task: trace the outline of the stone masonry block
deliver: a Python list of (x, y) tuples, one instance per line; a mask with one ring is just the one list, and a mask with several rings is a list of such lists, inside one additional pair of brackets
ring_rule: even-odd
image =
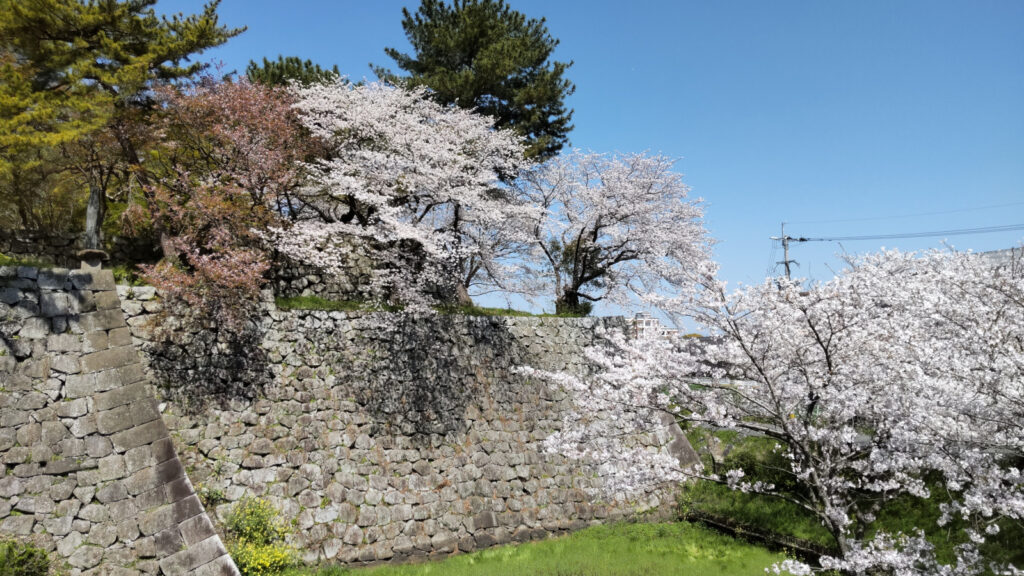
[(77, 356), (73, 355), (56, 355), (52, 357), (51, 369), (68, 374), (80, 373), (80, 363)]
[(205, 514), (199, 497), (193, 494), (183, 499), (173, 503), (171, 506), (174, 511), (174, 518), (176, 523), (179, 524), (197, 516)]
[(101, 331), (97, 331), (85, 335), (85, 346), (83, 346), (83, 352), (95, 352), (105, 350), (109, 347), (108, 333)]
[(141, 400), (150, 398), (149, 394), (144, 383), (141, 382), (114, 389), (104, 393), (96, 394), (93, 398), (95, 409), (100, 411), (109, 410)]
[(168, 482), (164, 487), (166, 502), (175, 502), (183, 500), (194, 494), (194, 490), (188, 478), (184, 477)]
[(132, 424), (136, 427), (159, 419), (160, 417), (155, 400), (147, 398), (135, 402), (130, 405)]
[[(162, 531), (167, 530), (175, 526), (175, 514), (171, 505), (166, 505), (141, 513), (139, 519), (139, 529), (142, 534), (146, 536), (152, 535)], [(180, 573), (178, 572), (168, 572), (171, 573)]]
[(147, 467), (155, 466), (157, 463), (154, 457), (152, 446), (146, 445), (131, 449), (125, 452), (125, 460), (127, 473), (132, 474), (137, 471)]
[(51, 290), (59, 290), (63, 289), (68, 278), (68, 270), (63, 268), (53, 268), (51, 269), (39, 269), (37, 276), (37, 281), (40, 289)]
[(122, 500), (128, 497), (127, 490), (122, 482), (115, 481), (108, 484), (96, 492), (96, 497), (101, 503), (108, 504)]
[(86, 313), (79, 315), (79, 322), (83, 330), (87, 332), (91, 332), (99, 330), (109, 330), (126, 326), (123, 315), (120, 310), (101, 310), (99, 311)]
[(8, 304), (11, 305), (16, 304), (22, 299), (22, 292), (16, 288), (10, 287), (4, 287), (0, 289), (0, 303)]
[(88, 271), (82, 270), (74, 270), (70, 272), (69, 276), (74, 287), (80, 290), (107, 291), (114, 291), (117, 287), (111, 270)]
[(73, 334), (53, 334), (47, 337), (47, 350), (50, 352), (77, 352), (81, 350), (82, 346), (81, 337)]
[(86, 398), (79, 398), (77, 399), (64, 401), (57, 404), (56, 409), (57, 416), (64, 418), (75, 418), (83, 416), (88, 412), (88, 403)]
[(116, 388), (129, 385), (145, 379), (145, 373), (141, 363), (136, 362), (119, 368), (110, 369), (100, 372), (94, 374), (95, 378), (95, 392), (103, 392)]
[[(162, 484), (156, 480), (156, 467), (149, 467), (134, 473), (124, 480), (125, 487), (131, 495), (139, 495), (153, 491), (158, 488), (162, 488)], [(154, 503), (162, 501), (163, 497), (162, 489), (155, 499), (140, 504), (141, 508), (146, 509), (150, 508)]]
[(94, 312), (96, 308), (94, 293), (88, 290), (73, 290), (69, 292), (69, 296), (77, 307), (79, 313)]
[(210, 562), (200, 566), (195, 571), (195, 576), (240, 576), (239, 572), (229, 556), (225, 555), (217, 558)]
[(31, 317), (26, 318), (18, 334), (20, 337), (30, 339), (38, 339), (47, 337), (50, 333), (50, 324), (46, 319), (38, 317)]
[(156, 463), (161, 463), (176, 457), (176, 453), (174, 447), (172, 439), (168, 436), (166, 436), (153, 442), (151, 446)]
[(186, 545), (192, 545), (197, 543), (216, 534), (215, 530), (212, 523), (206, 514), (200, 514), (182, 522), (179, 528), (183, 539)]
[(77, 308), (76, 303), (71, 300), (66, 293), (58, 292), (42, 292), (40, 300), (42, 315), (46, 317), (63, 316), (77, 313)]
[[(175, 458), (159, 464), (155, 468), (157, 480), (162, 484), (167, 484), (177, 479), (185, 477), (185, 471), (180, 461)], [(164, 423), (160, 422), (161, 426)]]
[(170, 556), (184, 549), (185, 544), (179, 532), (173, 525), (172, 527), (157, 533), (154, 536), (154, 542), (157, 556)]
[(134, 348), (130, 346), (122, 346), (87, 354), (82, 357), (82, 369), (86, 372), (97, 372), (121, 367), (138, 362), (138, 356)]
[(151, 422), (122, 431), (112, 435), (111, 439), (116, 450), (120, 451), (124, 451), (151, 443), (168, 436), (168, 431), (162, 420), (157, 419)]
[(187, 491), (178, 487), (178, 480), (186, 480), (183, 468), (179, 460), (175, 458), (164, 463), (138, 471), (124, 480), (124, 484), (129, 493), (136, 496), (140, 508), (145, 510), (175, 501), (170, 496), (185, 498), (192, 494), (191, 485), (187, 484)]
[(165, 574), (184, 574), (227, 554), (226, 550), (218, 537), (213, 536), (177, 553), (163, 559), (158, 563)]
[(91, 396), (96, 390), (96, 374), (76, 374), (67, 376), (65, 381), (64, 394), (66, 398), (73, 399)]
[(131, 407), (128, 405), (121, 405), (114, 409), (103, 411), (98, 413), (96, 418), (97, 426), (97, 431), (102, 434), (107, 435), (122, 431), (132, 427)]
[[(132, 501), (135, 503), (140, 510), (151, 510), (163, 505), (172, 503), (173, 501), (167, 497), (167, 485), (157, 485), (156, 487), (136, 495)], [(146, 474), (138, 475), (133, 475), (134, 478), (141, 478), (150, 485), (156, 484), (155, 468), (150, 468)], [(143, 485), (141, 481), (132, 480), (131, 487), (135, 489)]]
[(117, 309), (116, 310), (120, 311), (120, 302), (116, 292), (112, 291), (96, 292), (94, 297), (95, 301), (96, 307), (100, 311)]
[(131, 328), (125, 327), (111, 330), (108, 334), (109, 338), (110, 346), (126, 346), (132, 344), (132, 337), (130, 329)]
[(203, 514), (203, 509), (198, 497), (193, 495), (185, 499), (146, 511), (139, 516), (139, 528), (142, 534), (149, 535), (177, 527), (182, 523)]

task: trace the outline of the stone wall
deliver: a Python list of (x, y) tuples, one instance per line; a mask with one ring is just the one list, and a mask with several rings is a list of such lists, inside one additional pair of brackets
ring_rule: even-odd
[[(327, 275), (317, 268), (292, 261), (281, 255), (275, 256), (271, 269), (270, 285), (277, 295), (286, 297), (303, 296), (316, 296), (333, 300), (358, 300), (367, 298), (364, 288), (369, 284), (373, 265), (368, 254), (363, 250), (353, 248), (350, 254), (349, 267), (332, 275)], [(28, 230), (0, 230), (0, 254), (22, 260), (34, 261), (49, 265), (65, 267), (77, 267), (79, 263), (76, 253), (83, 248), (82, 235), (73, 233), (61, 234)], [(154, 262), (159, 259), (158, 248), (151, 242), (122, 237), (107, 238), (106, 247), (110, 257), (109, 264), (132, 266), (136, 264)]]
[[(216, 325), (163, 316), (161, 300), (151, 287), (114, 287), (110, 272), (0, 267), (0, 534), (34, 540), (70, 563), (72, 574), (237, 574), (214, 528), (245, 495), (267, 497), (294, 529), (288, 540), (308, 561), (375, 562), (439, 556), (509, 542), (539, 538), (634, 514), (638, 509), (668, 510), (674, 501), (671, 489), (603, 501), (592, 496), (603, 480), (596, 468), (544, 451), (543, 440), (561, 425), (570, 399), (545, 383), (524, 377), (516, 369), (521, 366), (586, 373), (583, 348), (603, 342), (602, 330), (628, 328), (622, 318), (553, 319), (444, 316), (416, 317), (403, 314), (279, 311), (267, 293), (261, 324), (240, 339), (217, 331)], [(680, 433), (668, 438), (638, 438), (653, 449), (667, 449), (682, 459), (695, 457)]]
[(17, 259), (34, 260), (60, 266), (78, 266), (78, 261), (74, 254), (81, 249), (80, 235), (71, 234), (52, 234), (22, 230), (12, 231), (0, 230), (0, 253)]
[(0, 536), (32, 540), (68, 563), (71, 575), (225, 575), (237, 573), (191, 485), (158, 410), (123, 315), (110, 271), (0, 267)]
[[(524, 378), (514, 368), (525, 365), (581, 373), (589, 369), (582, 349), (602, 341), (598, 330), (627, 327), (623, 318), (576, 319), (442, 316), (415, 318), (399, 314), (279, 311), (269, 301), (260, 342), (251, 348), (246, 380), (256, 382), (246, 393), (220, 383), (198, 392), (195, 374), (212, 373), (219, 360), (201, 357), (232, 345), (200, 329), (184, 335), (175, 323), (176, 343), (151, 341), (152, 324), (144, 307), (154, 308), (151, 292), (124, 289), (124, 307), (139, 343), (143, 345), (167, 406), (164, 416), (192, 478), (207, 497), (222, 499), (216, 514), (221, 517), (244, 495), (266, 496), (296, 530), (288, 539), (309, 561), (372, 562), (435, 556), (542, 537), (633, 514), (638, 509), (670, 508), (674, 500), (670, 491), (645, 494), (628, 501), (599, 501), (590, 494), (603, 481), (595, 468), (544, 451), (542, 441), (561, 425), (569, 399), (543, 382)], [(645, 439), (653, 448), (669, 446), (682, 458), (695, 457), (681, 434), (673, 438)], [(179, 385), (187, 382), (192, 392), (182, 395)]]
[(368, 298), (367, 287), (370, 283), (374, 265), (370, 254), (364, 246), (352, 245), (349, 249), (346, 269), (336, 270), (329, 275), (314, 267), (296, 262), (279, 254), (275, 256), (271, 269), (271, 285), (276, 295), (284, 297), (307, 296), (316, 296), (335, 301), (354, 300), (363, 300)]
[(271, 284), (276, 294), (283, 297), (308, 296), (316, 296), (334, 301), (361, 300), (367, 296), (361, 288), (367, 286), (370, 281), (370, 265), (368, 261), (362, 266), (353, 266), (343, 273), (328, 275), (313, 267), (279, 259), (274, 262), (271, 271), (272, 277)]
[[(58, 234), (27, 230), (0, 230), (0, 254), (22, 260), (30, 260), (61, 267), (76, 267), (80, 264), (75, 254), (84, 247), (81, 234)], [(140, 262), (153, 262), (157, 260), (156, 248), (145, 241), (122, 237), (107, 238), (106, 248), (111, 258), (111, 262), (129, 265)]]

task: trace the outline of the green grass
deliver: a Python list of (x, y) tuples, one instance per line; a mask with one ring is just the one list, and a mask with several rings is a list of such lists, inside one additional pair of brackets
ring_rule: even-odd
[(145, 285), (139, 274), (138, 269), (134, 266), (122, 264), (111, 267), (111, 271), (115, 279), (115, 282), (120, 285), (139, 286)]
[(17, 266), (39, 268), (53, 268), (55, 265), (40, 260), (28, 258), (19, 258), (13, 257), (0, 253), (0, 266)]
[[(364, 301), (348, 300), (342, 301), (326, 299), (318, 296), (300, 296), (286, 298), (280, 297), (275, 299), (278, 308), (285, 310), (357, 311), (400, 311), (399, 307), (374, 305)], [(435, 309), (440, 313), (450, 315), (483, 316), (547, 317), (557, 317), (568, 318), (581, 316), (569, 314), (538, 314), (507, 308), (493, 308), (473, 306), (442, 306)]]
[(344, 573), (353, 576), (489, 576), (499, 574), (505, 576), (653, 576), (689, 574), (705, 576), (763, 576), (765, 568), (784, 559), (783, 555), (712, 531), (697, 525), (683, 522), (670, 524), (619, 524), (593, 527), (564, 537), (519, 545), (491, 548), (474, 553), (455, 556), (443, 561), (420, 564), (351, 569), (346, 572), (339, 568), (292, 571), (289, 576), (339, 576)]
[(391, 308), (385, 307), (376, 307), (366, 302), (350, 300), (343, 301), (331, 300), (316, 296), (299, 296), (295, 297), (279, 297), (274, 300), (278, 308), (284, 310), (310, 310), (333, 311), (369, 311), (392, 310)]
[[(682, 494), (680, 500), (681, 512), (685, 515), (688, 511), (701, 512), (738, 523), (760, 532), (779, 534), (835, 549), (835, 541), (815, 515), (796, 505), (777, 498), (733, 491), (718, 483), (702, 481), (694, 484)], [(935, 548), (938, 559), (947, 564), (955, 561), (955, 547), (967, 540), (964, 530), (967, 526), (959, 520), (941, 527), (936, 524), (941, 514), (940, 505), (950, 499), (942, 487), (941, 479), (937, 477), (929, 480), (932, 498), (923, 499), (908, 495), (898, 497), (887, 503), (867, 530), (867, 538), (880, 531), (911, 534), (921, 528)], [(784, 486), (788, 479), (774, 470), (785, 465), (778, 453), (772, 452), (773, 441), (756, 437), (741, 437), (733, 432), (717, 431), (714, 436), (732, 447), (719, 469), (743, 468), (749, 481), (762, 480)], [(1009, 562), (1019, 566), (1024, 562), (1024, 548), (1018, 544), (1024, 540), (1024, 525), (1008, 520), (999, 522), (1001, 531), (997, 536), (989, 536), (981, 547), (982, 554), (988, 561)], [(705, 447), (710, 437), (706, 431), (692, 430), (687, 434), (697, 451)], [(790, 490), (799, 490), (795, 485), (789, 485)]]
[(778, 499), (731, 490), (726, 486), (711, 481), (699, 481), (690, 486), (681, 497), (681, 506), (683, 513), (690, 510), (728, 519), (747, 526), (788, 536), (830, 548), (837, 546), (835, 540), (813, 515), (793, 503)]
[(566, 313), (556, 314), (547, 313), (535, 314), (530, 312), (506, 308), (500, 308), (473, 306), (445, 306), (437, 308), (438, 312), (444, 314), (474, 316), (502, 316), (525, 317), (547, 317), (570, 318), (577, 318), (584, 317), (583, 315)]

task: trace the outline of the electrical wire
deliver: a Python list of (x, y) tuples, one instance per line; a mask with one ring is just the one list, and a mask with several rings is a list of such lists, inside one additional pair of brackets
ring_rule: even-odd
[(1024, 202), (1011, 202), (1007, 203), (990, 205), (957, 209), (938, 211), (919, 213), (871, 217), (840, 219), (834, 219), (787, 222), (790, 224), (817, 224), (834, 223), (857, 222), (887, 220), (925, 216), (952, 214), (1016, 206), (1024, 205)]
[(944, 236), (951, 236), (1024, 230), (1024, 224), (957, 229), (923, 232), (886, 234), (833, 237), (790, 237), (791, 241), (803, 242), (820, 241), (832, 242), (841, 241), (878, 240), (889, 239), (916, 238)]

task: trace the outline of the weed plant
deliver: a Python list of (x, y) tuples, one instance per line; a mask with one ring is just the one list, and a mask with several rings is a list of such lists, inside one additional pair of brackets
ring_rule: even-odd
[(10, 540), (0, 541), (0, 576), (46, 576), (51, 573), (51, 562), (46, 551), (33, 545)]

